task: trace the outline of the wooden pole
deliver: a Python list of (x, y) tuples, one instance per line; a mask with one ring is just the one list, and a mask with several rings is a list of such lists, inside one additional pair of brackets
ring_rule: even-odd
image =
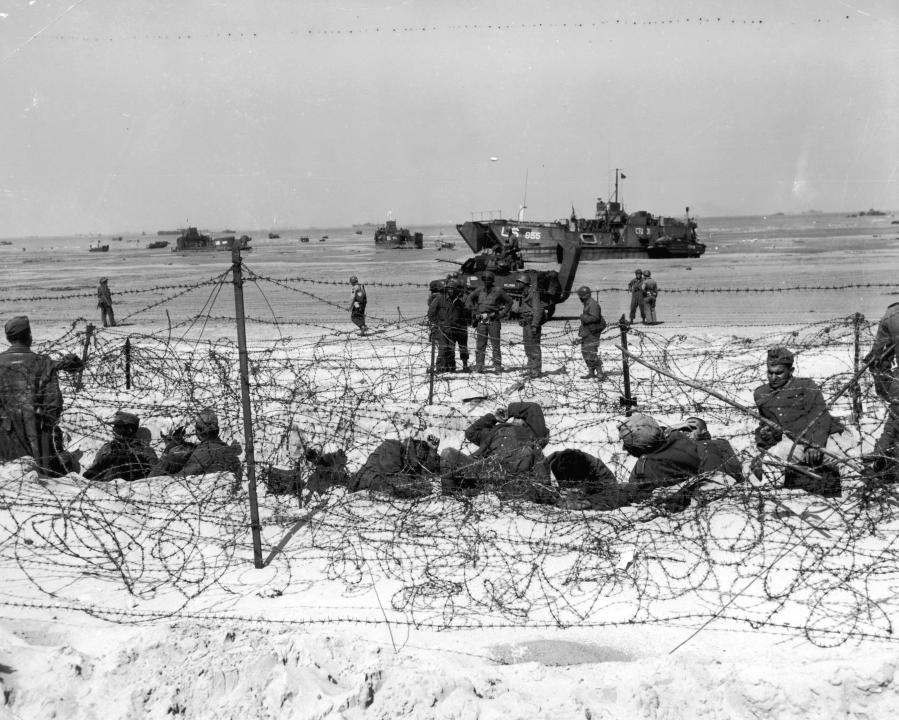
[(863, 408), (860, 391), (860, 385), (858, 381), (860, 364), (860, 331), (864, 316), (860, 313), (856, 312), (853, 319), (854, 329), (854, 350), (853, 361), (854, 379), (851, 386), (853, 419), (861, 433), (861, 417), (863, 412)]
[[(436, 339), (432, 337), (431, 342), (430, 369), (428, 405), (432, 405), (433, 401), (435, 374), (436, 340)], [(435, 327), (434, 332), (438, 332)]]
[[(630, 354), (628, 350), (628, 345), (627, 336), (629, 325), (623, 313), (618, 322), (620, 333), (620, 337), (622, 357), (624, 390), (624, 395), (619, 398), (619, 405), (625, 408), (625, 412), (627, 416), (631, 416), (633, 412), (633, 408), (637, 406), (637, 402), (632, 396), (630, 383), (629, 364)], [(617, 169), (616, 171), (616, 187), (617, 185)]]
[(85, 335), (82, 353), (82, 365), (77, 374), (75, 384), (75, 389), (79, 391), (83, 388), (83, 372), (88, 356), (90, 342), (95, 328), (94, 324), (88, 323), (85, 329)]
[(126, 389), (131, 389), (131, 347), (130, 336), (126, 338), (124, 349), (125, 363), (125, 377)]
[(251, 527), (253, 546), (254, 565), (258, 570), (264, 567), (261, 546), (261, 526), (259, 518), (256, 487), (255, 460), (249, 388), (248, 357), (246, 343), (242, 269), (242, 263), (239, 244), (235, 243), (232, 248), (232, 267), (237, 327), (242, 409), (250, 507)]

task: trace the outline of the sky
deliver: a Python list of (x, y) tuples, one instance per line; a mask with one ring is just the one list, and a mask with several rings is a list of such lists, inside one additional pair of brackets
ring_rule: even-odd
[(484, 210), (515, 216), (523, 203), (529, 219), (552, 220), (571, 213), (591, 217), (596, 197), (608, 197), (617, 166), (627, 175), (620, 188), (627, 209), (666, 214), (730, 215), (899, 208), (899, 1), (757, 0), (753, 3), (574, 0), (425, 1), (331, 0), (0, 0), (0, 235), (5, 236), (154, 231), (191, 224), (207, 228), (336, 227), (394, 217), (404, 226), (461, 222)]

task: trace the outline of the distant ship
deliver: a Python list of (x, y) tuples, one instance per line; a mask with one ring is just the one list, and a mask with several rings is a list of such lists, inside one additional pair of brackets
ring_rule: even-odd
[(391, 249), (423, 249), (423, 235), (419, 232), (412, 233), (407, 228), (398, 228), (395, 220), (388, 219), (385, 223), (385, 225), (380, 227), (375, 231), (374, 240), (376, 247), (381, 247)]
[(199, 232), (196, 227), (191, 227), (183, 231), (176, 241), (176, 245), (172, 248), (173, 252), (230, 251), (236, 244), (241, 250), (248, 251), (252, 249), (249, 244), (252, 238), (244, 234), (239, 239), (232, 235), (213, 237)]
[(147, 249), (159, 249), (167, 247), (169, 245), (169, 241), (165, 240), (161, 240), (159, 241), (155, 241), (148, 244)]
[(158, 230), (156, 234), (160, 236), (171, 235), (180, 235), (184, 233), (186, 229), (178, 229), (174, 230)]
[(271, 239), (279, 239), (280, 237), (281, 236), (277, 233), (271, 232), (268, 233), (268, 238)]
[(89, 252), (109, 252), (109, 244), (101, 244), (101, 241), (98, 240), (91, 243), (89, 247)]
[(523, 217), (524, 204), (517, 220), (497, 219), (465, 222), (456, 226), (457, 230), (474, 252), (511, 248), (524, 259), (556, 258), (559, 246), (574, 241), (581, 243), (581, 260), (633, 258), (672, 258), (701, 257), (707, 246), (697, 241), (696, 224), (689, 216), (689, 207), (685, 220), (655, 216), (643, 210), (628, 214), (618, 200), (619, 169), (616, 168), (614, 201), (604, 202), (601, 198), (597, 200), (595, 218), (578, 218), (573, 209), (569, 219), (546, 222), (526, 221)]
[(307, 236), (301, 236), (298, 240), (302, 243), (308, 243), (309, 241), (309, 237)]

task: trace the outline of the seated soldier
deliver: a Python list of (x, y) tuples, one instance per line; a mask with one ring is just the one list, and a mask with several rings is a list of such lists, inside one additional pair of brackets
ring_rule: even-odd
[(535, 500), (548, 483), (549, 475), (542, 449), (546, 446), (549, 436), (540, 404), (529, 402), (514, 402), (476, 420), (465, 432), (466, 440), (479, 446), (470, 456), (450, 447), (442, 453), (440, 462), (444, 493), (459, 490), (476, 491), (492, 484), (500, 497)]
[(168, 434), (163, 432), (161, 436), (165, 443), (165, 447), (162, 454), (150, 473), (150, 477), (175, 475), (186, 465), (193, 451), (197, 447), (196, 443), (191, 442), (186, 439), (187, 430), (183, 425), (178, 424)]
[(139, 433), (140, 424), (138, 415), (118, 410), (112, 420), (113, 439), (99, 449), (91, 466), (82, 475), (89, 480), (109, 481), (119, 478), (129, 481), (146, 478), (157, 460), (155, 452), (145, 441), (145, 435)]
[(628, 482), (619, 486), (619, 503), (623, 505), (658, 498), (671, 510), (682, 509), (689, 505), (691, 492), (694, 488), (689, 484), (699, 473), (701, 460), (697, 444), (681, 432), (675, 430), (665, 433), (654, 418), (640, 413), (634, 413), (619, 425), (619, 436), (626, 451), (637, 459)]
[(227, 444), (219, 438), (219, 423), (216, 413), (210, 409), (205, 409), (198, 414), (195, 423), (195, 432), (199, 443), (191, 453), (183, 468), (176, 474), (180, 476), (200, 475), (221, 472), (231, 472), (234, 477), (233, 491), (238, 490), (242, 477), (242, 465), (239, 459), (242, 450), (239, 444), (235, 443)]
[(707, 428), (705, 421), (697, 417), (688, 417), (680, 427), (672, 428), (684, 433), (695, 442), (699, 450), (700, 458), (700, 474), (724, 473), (740, 484), (744, 481), (742, 465), (729, 441), (723, 438), (712, 438)]
[(439, 471), (440, 464), (438, 455), (439, 439), (433, 434), (428, 434), (425, 440), (410, 437), (403, 441), (391, 439), (383, 441), (369, 456), (364, 464), (349, 481), (348, 490), (354, 492), (365, 490), (386, 492), (400, 498), (418, 498), (431, 494), (431, 480)]
[(599, 458), (577, 449), (565, 449), (551, 454), (547, 458), (547, 466), (558, 484), (558, 494), (548, 501), (567, 509), (611, 510), (620, 507), (617, 481), (611, 471)]
[(292, 425), (291, 432), (293, 447), (293, 466), (289, 469), (270, 467), (262, 477), (270, 494), (292, 494), (301, 498), (304, 488), (312, 494), (322, 494), (332, 487), (346, 487), (349, 479), (346, 467), (347, 457), (345, 452), (332, 443), (322, 447), (316, 447), (298, 427)]
[(753, 473), (761, 479), (763, 465), (774, 466), (774, 472), (768, 474), (768, 479), (777, 483), (783, 478), (783, 486), (802, 489), (830, 496), (841, 494), (838, 463), (854, 445), (853, 439), (841, 423), (830, 415), (821, 390), (812, 379), (794, 377), (794, 355), (782, 346), (767, 350), (767, 370), (768, 382), (754, 389), (754, 397), (758, 411), (764, 421), (756, 431), (756, 445), (763, 453), (753, 461)]

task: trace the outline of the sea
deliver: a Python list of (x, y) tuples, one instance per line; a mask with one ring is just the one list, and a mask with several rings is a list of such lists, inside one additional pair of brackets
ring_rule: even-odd
[[(638, 267), (651, 269), (660, 289), (657, 311), (660, 331), (755, 333), (861, 314), (870, 321), (878, 319), (887, 305), (899, 299), (899, 221), (894, 213), (881, 216), (812, 213), (799, 215), (697, 218), (699, 239), (708, 245), (703, 258), (641, 260)], [(0, 249), (5, 285), (0, 294), (2, 318), (25, 313), (49, 332), (59, 332), (82, 319), (98, 321), (94, 294), (100, 276), (108, 277), (118, 319), (136, 332), (158, 333), (166, 328), (200, 324), (208, 335), (233, 333), (235, 311), (230, 252), (180, 254), (147, 246), (162, 238), (174, 242), (176, 236), (158, 236), (155, 231), (4, 239)], [(374, 225), (360, 227), (235, 229), (235, 235), (250, 235), (252, 250), (244, 254), (244, 297), (250, 335), (301, 333), (303, 329), (341, 329), (348, 325), (349, 277), (355, 274), (367, 288), (369, 325), (422, 321), (426, 311), (429, 281), (442, 278), (472, 254), (453, 225), (408, 226), (425, 237), (423, 250), (393, 250), (374, 248)], [(587, 285), (597, 292), (605, 316), (613, 321), (628, 309), (629, 296), (625, 289), (637, 266), (633, 260), (590, 260), (579, 265), (573, 286)], [(575, 318), (581, 307), (574, 294), (557, 309), (557, 316)], [(91, 243), (109, 244), (109, 252), (89, 252)], [(537, 269), (552, 269), (554, 265), (539, 263)]]

